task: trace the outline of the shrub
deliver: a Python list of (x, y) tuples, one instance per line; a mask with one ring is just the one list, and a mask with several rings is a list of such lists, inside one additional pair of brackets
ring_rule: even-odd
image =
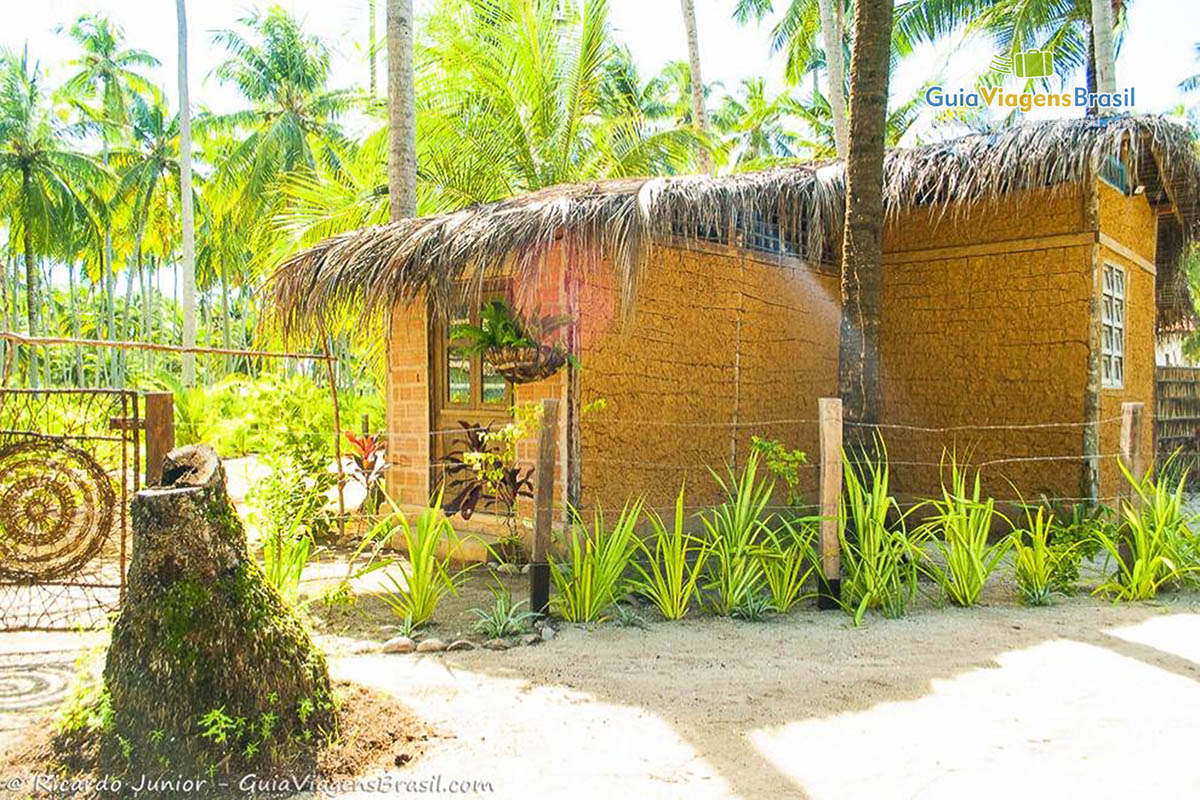
[(494, 601), (490, 609), (471, 609), (471, 613), (478, 617), (472, 628), (489, 639), (505, 638), (520, 635), (529, 629), (529, 621), (537, 616), (534, 612), (518, 610), (528, 601), (514, 602), (510, 591), (502, 584), (490, 590)]
[[(394, 512), (385, 522), (393, 535), (398, 531), (404, 538), (407, 553), (405, 559), (396, 559), (393, 563), (401, 574), (402, 582), (389, 571), (386, 576), (391, 587), (384, 596), (385, 601), (397, 617), (410, 619), (412, 626), (419, 627), (429, 622), (442, 598), (448, 594), (457, 595), (457, 588), (469, 570), (452, 573), (450, 554), (459, 541), (454, 529), (442, 513), (440, 493), (430, 506), (421, 511), (414, 525), (410, 524), (403, 512), (388, 498)], [(439, 557), (436, 550), (445, 541), (445, 555)]]
[(737, 606), (732, 609), (731, 616), (737, 619), (752, 622), (764, 621), (771, 612), (778, 611), (773, 604), (770, 597), (761, 591), (754, 591), (746, 594)]
[(816, 532), (812, 520), (792, 521), (779, 517), (779, 528), (767, 527), (765, 540), (760, 553), (764, 579), (769, 590), (773, 608), (780, 613), (785, 613), (801, 599), (803, 588), (817, 566), (813, 544)]
[(684, 531), (684, 491), (682, 487), (676, 500), (674, 524), (669, 530), (661, 517), (651, 510), (648, 515), (654, 534), (654, 551), (639, 540), (638, 545), (648, 558), (648, 569), (635, 561), (635, 566), (640, 575), (638, 589), (651, 600), (666, 620), (682, 619), (688, 612), (691, 599), (696, 592), (708, 552), (704, 541)]
[(1112, 508), (1103, 504), (1091, 505), (1084, 503), (1059, 503), (1043, 498), (1042, 505), (1047, 507), (1051, 518), (1048, 545), (1055, 562), (1051, 584), (1054, 591), (1067, 594), (1073, 590), (1080, 577), (1081, 562), (1097, 557), (1101, 551), (1100, 541), (1096, 534), (1098, 530), (1103, 530), (1111, 536), (1116, 534), (1115, 514)]
[(1166, 480), (1155, 480), (1149, 473), (1138, 481), (1119, 461), (1124, 476), (1137, 495), (1138, 503), (1121, 500), (1122, 523), (1115, 536), (1099, 529), (1095, 535), (1117, 569), (1093, 593), (1108, 593), (1118, 600), (1144, 600), (1154, 598), (1161, 587), (1200, 568), (1188, 559), (1194, 547), (1188, 525), (1195, 518), (1184, 515), (1183, 498), (1187, 475), (1183, 474), (1173, 488)]
[(708, 604), (714, 613), (727, 616), (744, 603), (747, 595), (758, 592), (764, 580), (762, 563), (759, 557), (759, 545), (764, 533), (764, 515), (773, 491), (773, 484), (758, 479), (758, 454), (752, 450), (739, 478), (731, 469), (727, 480), (713, 472), (727, 499), (701, 518), (709, 536), (708, 579), (705, 588), (712, 591)]
[[(844, 491), (839, 503), (839, 529), (843, 574), (840, 604), (852, 616), (855, 625), (860, 624), (867, 610), (878, 609), (887, 617), (903, 616), (916, 591), (923, 532), (919, 529), (910, 534), (905, 527), (905, 516), (889, 492), (889, 466), (887, 452), (882, 440), (877, 439), (874, 455), (864, 449), (858, 452), (857, 462), (852, 461), (844, 451)], [(893, 526), (888, 519), (893, 513), (897, 517)]]
[(782, 481), (786, 488), (785, 502), (789, 505), (799, 505), (802, 499), (798, 488), (800, 477), (800, 468), (807, 463), (807, 456), (802, 450), (790, 449), (777, 440), (763, 438), (756, 435), (751, 439), (751, 450), (762, 457), (767, 468), (774, 477)]
[(1043, 507), (1038, 507), (1035, 515), (1026, 507), (1026, 527), (1013, 530), (1010, 536), (1013, 553), (1014, 575), (1022, 603), (1033, 606), (1048, 605), (1056, 588), (1055, 582), (1060, 560), (1074, 558), (1073, 550), (1055, 550), (1050, 545), (1050, 537), (1055, 524), (1053, 514), (1048, 515)]
[(990, 545), (988, 540), (993, 521), (1003, 517), (995, 511), (995, 499), (982, 497), (980, 474), (976, 471), (972, 480), (968, 479), (967, 469), (950, 455), (950, 487), (943, 486), (942, 499), (933, 501), (936, 513), (926, 525), (942, 558), (942, 563), (929, 562), (928, 571), (945, 592), (948, 599), (956, 605), (967, 607), (977, 603), (987, 579), (1003, 557), (1011, 541), (1008, 537)]
[(643, 503), (639, 500), (624, 508), (614, 527), (606, 530), (601, 509), (596, 509), (590, 529), (573, 509), (568, 559), (561, 560), (550, 557), (551, 576), (556, 592), (552, 602), (555, 612), (569, 622), (597, 622), (605, 610), (612, 606), (624, 592), (627, 585), (626, 571), (638, 546), (634, 529), (640, 516)]

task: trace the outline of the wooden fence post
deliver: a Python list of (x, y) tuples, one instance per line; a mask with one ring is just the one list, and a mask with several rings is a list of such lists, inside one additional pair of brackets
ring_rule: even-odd
[(174, 414), (174, 395), (170, 392), (147, 392), (144, 397), (145, 405), (146, 486), (159, 485), (164, 457), (175, 447)]
[(842, 488), (842, 433), (843, 421), (842, 402), (840, 398), (820, 398), (818, 402), (820, 434), (820, 523), (819, 550), (822, 574), (828, 587), (829, 594), (818, 594), (818, 609), (839, 609), (838, 600), (840, 596), (840, 546), (838, 524), (838, 509)]
[[(1142, 428), (1144, 416), (1144, 404), (1140, 402), (1123, 402), (1121, 408), (1120, 459), (1135, 480), (1139, 482), (1145, 473), (1146, 462), (1142, 440)], [(1138, 495), (1122, 476), (1121, 481), (1123, 495), (1127, 494), (1131, 503), (1137, 503)]]
[(559, 400), (552, 398), (542, 400), (542, 411), (538, 439), (537, 461), (534, 474), (536, 479), (534, 529), (530, 573), (530, 610), (538, 614), (546, 614), (549, 603), (550, 571), (548, 561), (548, 553), (551, 541), (551, 528), (553, 516), (558, 409)]

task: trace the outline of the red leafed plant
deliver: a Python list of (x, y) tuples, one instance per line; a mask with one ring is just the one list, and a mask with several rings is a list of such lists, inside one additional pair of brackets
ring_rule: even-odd
[(347, 429), (344, 434), (351, 446), (352, 469), (349, 471), (350, 477), (363, 485), (368, 492), (363, 505), (363, 510), (369, 512), (378, 506), (383, 474), (386, 468), (386, 441), (383, 433), (358, 435)]

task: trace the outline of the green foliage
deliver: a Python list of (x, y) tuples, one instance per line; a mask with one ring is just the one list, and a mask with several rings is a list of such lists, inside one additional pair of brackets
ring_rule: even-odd
[(778, 527), (768, 527), (759, 555), (766, 584), (769, 591), (773, 608), (780, 613), (787, 613), (803, 596), (803, 589), (816, 567), (817, 562), (813, 544), (816, 534), (816, 528), (813, 520), (790, 520), (780, 517)]
[[(852, 616), (855, 625), (860, 624), (867, 610), (878, 609), (887, 617), (903, 616), (916, 593), (921, 546), (926, 534), (919, 528), (910, 533), (905, 526), (905, 517), (889, 490), (890, 471), (887, 452), (882, 440), (876, 440), (877, 456), (860, 449), (855, 462), (844, 452), (844, 491), (839, 503), (839, 532), (843, 574), (840, 604)], [(893, 524), (889, 520), (890, 515), (896, 516)]]
[(1063, 593), (1072, 592), (1080, 577), (1080, 568), (1083, 561), (1095, 558), (1101, 551), (1101, 544), (1096, 534), (1100, 529), (1110, 536), (1115, 535), (1118, 526), (1113, 509), (1103, 504), (1071, 503), (1059, 503), (1043, 498), (1042, 504), (1049, 508), (1052, 519), (1049, 540), (1049, 547), (1055, 563), (1052, 584), (1055, 591)]
[(976, 604), (988, 577), (994, 570), (1006, 552), (1011, 540), (1005, 538), (989, 546), (988, 540), (993, 521), (1004, 517), (995, 510), (995, 499), (982, 496), (980, 475), (977, 470), (971, 481), (966, 467), (950, 454), (950, 484), (942, 486), (942, 498), (931, 502), (936, 512), (925, 526), (941, 558), (941, 563), (928, 559), (927, 570), (942, 588), (950, 601), (956, 605), (968, 607)]
[[(400, 574), (400, 579), (390, 572), (386, 575), (391, 588), (384, 596), (385, 601), (397, 617), (411, 620), (412, 625), (418, 627), (430, 622), (441, 599), (448, 594), (457, 595), (457, 589), (468, 570), (453, 572), (450, 554), (460, 544), (456, 532), (442, 513), (440, 493), (429, 506), (421, 511), (414, 526), (389, 497), (393, 512), (386, 522), (393, 535), (398, 532), (403, 538), (406, 552), (404, 558), (395, 560), (393, 564)], [(438, 556), (439, 547), (444, 548), (444, 555)]]
[(732, 609), (730, 616), (737, 619), (750, 622), (758, 622), (763, 621), (773, 612), (777, 611), (770, 597), (761, 591), (752, 591), (745, 594), (740, 600), (737, 606)]
[(95, 648), (82, 654), (76, 662), (76, 674), (68, 693), (59, 708), (55, 722), (55, 731), (60, 735), (67, 735), (88, 732), (111, 731), (113, 720), (110, 695), (104, 683), (102, 674), (103, 660), (103, 648)]
[(1033, 606), (1049, 605), (1056, 587), (1055, 581), (1060, 560), (1074, 557), (1071, 550), (1054, 550), (1049, 543), (1054, 524), (1054, 517), (1039, 506), (1035, 514), (1026, 507), (1026, 527), (1012, 530), (1010, 538), (1013, 555), (1014, 575), (1022, 603)]
[(601, 509), (596, 508), (590, 528), (573, 509), (567, 559), (561, 560), (550, 555), (551, 576), (556, 591), (552, 603), (557, 614), (569, 622), (594, 622), (624, 594), (628, 583), (626, 572), (639, 545), (635, 527), (641, 515), (643, 502), (638, 500), (625, 507), (611, 530), (606, 527)]
[(1153, 599), (1162, 587), (1200, 569), (1200, 565), (1194, 561), (1195, 540), (1188, 526), (1196, 519), (1184, 513), (1184, 491), (1187, 475), (1183, 473), (1174, 485), (1149, 473), (1140, 479), (1135, 479), (1122, 462), (1118, 462), (1128, 483), (1137, 495), (1137, 503), (1123, 498), (1121, 505), (1123, 524), (1114, 537), (1103, 530), (1096, 530), (1096, 536), (1116, 570), (1093, 593), (1106, 593), (1118, 600), (1131, 601)]
[(799, 493), (800, 467), (807, 463), (807, 456), (803, 451), (796, 449), (789, 449), (777, 440), (767, 439), (754, 435), (751, 441), (751, 449), (760, 455), (768, 469), (775, 478), (782, 481), (786, 488), (786, 504), (791, 505), (798, 505), (802, 499)]
[(654, 532), (654, 548), (652, 552), (646, 543), (639, 540), (638, 545), (647, 558), (647, 567), (636, 561), (635, 566), (640, 575), (638, 589), (653, 602), (666, 620), (677, 620), (686, 616), (692, 598), (696, 593), (709, 551), (704, 541), (684, 531), (684, 490), (682, 486), (676, 500), (674, 524), (669, 529), (659, 515), (651, 510), (647, 515)]
[(709, 591), (708, 604), (713, 613), (726, 617), (745, 603), (746, 597), (759, 591), (764, 581), (762, 561), (759, 557), (761, 540), (766, 534), (765, 514), (775, 485), (758, 477), (759, 455), (752, 450), (739, 477), (731, 468), (726, 479), (712, 473), (727, 498), (701, 519), (708, 533), (710, 554), (706, 563), (708, 581), (704, 588)]
[(618, 626), (624, 628), (637, 628), (644, 629), (648, 627), (646, 620), (639, 614), (636, 611), (633, 606), (619, 603), (615, 606), (617, 614), (616, 621)]
[(501, 584), (491, 589), (493, 604), (491, 608), (486, 609), (474, 608), (470, 612), (478, 618), (473, 625), (474, 630), (489, 639), (506, 638), (516, 636), (526, 632), (532, 619), (536, 618), (537, 614), (531, 611), (521, 611), (520, 609), (527, 601), (514, 602), (510, 590)]

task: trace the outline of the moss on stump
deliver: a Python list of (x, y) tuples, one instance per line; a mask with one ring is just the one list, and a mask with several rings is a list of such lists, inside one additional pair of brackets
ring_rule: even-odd
[(245, 532), (226, 494), (223, 467), (212, 448), (197, 446), (173, 450), (166, 458), (161, 485), (140, 491), (132, 501), (133, 551), (126, 598), (114, 628), (104, 673), (112, 711), (112, 726), (101, 755), (108, 768), (136, 774), (207, 775), (306, 769), (318, 743), (333, 734), (334, 717), (327, 663), (290, 607), (282, 600), (248, 552)]

